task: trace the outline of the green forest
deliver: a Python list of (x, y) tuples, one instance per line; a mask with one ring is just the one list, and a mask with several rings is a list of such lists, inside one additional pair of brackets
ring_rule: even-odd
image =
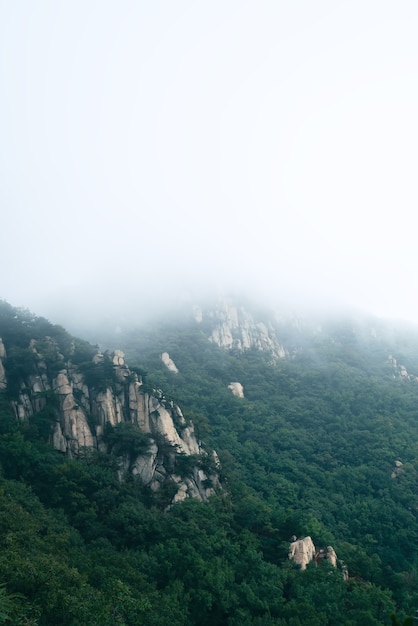
[[(9, 385), (0, 394), (0, 623), (29, 625), (214, 626), (368, 626), (410, 623), (418, 608), (418, 380), (397, 374), (387, 356), (392, 353), (411, 373), (418, 372), (418, 334), (415, 329), (378, 327), (376, 337), (365, 330), (367, 325), (347, 319), (327, 322), (319, 334), (296, 330), (283, 323), (277, 328), (291, 355), (278, 361), (262, 350), (224, 350), (209, 342), (203, 328), (188, 319), (161, 321), (114, 335), (103, 333), (98, 339), (103, 349), (123, 349), (128, 365), (140, 373), (148, 389), (161, 389), (193, 422), (199, 438), (217, 451), (221, 465), (220, 486), (207, 503), (189, 499), (167, 509), (167, 493), (147, 489), (132, 475), (118, 473), (117, 454), (87, 449), (76, 458), (69, 458), (50, 446), (51, 425), (57, 416), (52, 393), (44, 409), (29, 420), (17, 420), (12, 404), (31, 368), (30, 340), (52, 337), (65, 357), (78, 364), (91, 384), (106, 387), (112, 379), (111, 366), (91, 367), (94, 346), (45, 320), (1, 302), (0, 331), (7, 353), (4, 365)], [(349, 571), (345, 581), (340, 567), (310, 563), (304, 572), (288, 558), (290, 537), (311, 536), (316, 546), (332, 546)], [(168, 351), (179, 369), (175, 375), (160, 362), (163, 351)], [(230, 381), (239, 381), (245, 389), (245, 398), (235, 397), (228, 388)], [(47, 363), (52, 375), (60, 368), (53, 353)], [(113, 431), (115, 452), (121, 441)], [(140, 436), (130, 433), (141, 446)]]

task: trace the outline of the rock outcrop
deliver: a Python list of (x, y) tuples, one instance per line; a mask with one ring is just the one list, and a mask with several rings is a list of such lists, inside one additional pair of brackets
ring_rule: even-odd
[(308, 563), (310, 563), (314, 558), (316, 551), (315, 546), (310, 536), (306, 536), (308, 537), (291, 542), (289, 549), (289, 559), (292, 560), (301, 567), (301, 570), (305, 570)]
[(161, 359), (164, 364), (167, 368), (168, 370), (174, 373), (178, 373), (178, 369), (175, 364), (173, 360), (170, 357), (168, 352), (164, 352), (161, 356)]
[[(50, 442), (58, 450), (71, 457), (76, 457), (82, 450), (93, 449), (114, 454), (117, 449), (121, 477), (124, 472), (130, 472), (155, 491), (168, 481), (176, 488), (172, 502), (178, 502), (190, 496), (204, 501), (211, 495), (218, 484), (217, 457), (205, 450), (196, 438), (192, 422), (186, 420), (178, 406), (171, 402), (166, 401), (161, 391), (145, 389), (141, 378), (125, 364), (123, 351), (116, 351), (110, 354), (96, 354), (89, 365), (83, 367), (72, 364), (71, 359), (65, 360), (52, 340), (47, 339), (40, 347), (36, 341), (31, 341), (30, 348), (34, 358), (33, 372), (25, 380), (21, 380), (16, 399), (12, 403), (17, 420), (28, 420), (47, 407), (53, 407), (56, 418), (51, 427)], [(3, 345), (0, 341), (0, 383), (6, 388), (7, 359)], [(135, 433), (142, 433), (140, 450), (126, 443), (127, 435), (131, 434), (135, 439)], [(46, 344), (49, 356), (54, 352), (54, 375), (50, 373), (50, 365), (44, 353)], [(101, 378), (100, 373), (105, 371), (108, 378)], [(88, 383), (88, 375), (94, 379)]]
[(194, 318), (199, 323), (207, 324), (210, 329), (209, 340), (224, 349), (235, 349), (241, 351), (251, 349), (269, 352), (275, 359), (286, 357), (286, 351), (278, 339), (272, 324), (258, 320), (248, 311), (243, 307), (238, 307), (226, 301), (222, 301), (215, 309), (203, 311), (197, 307), (194, 308)]
[(409, 373), (404, 365), (399, 364), (396, 359), (393, 355), (389, 354), (387, 359), (393, 368), (394, 372), (393, 377), (395, 378), (399, 378), (410, 381), (418, 382), (418, 377)]
[(244, 390), (242, 384), (238, 382), (232, 382), (228, 385), (228, 389), (230, 389), (233, 395), (237, 397), (244, 398)]
[(290, 544), (288, 557), (300, 566), (301, 570), (305, 570), (307, 566), (310, 562), (314, 561), (316, 565), (320, 566), (327, 562), (335, 568), (340, 567), (344, 580), (347, 580), (348, 576), (347, 568), (343, 562), (338, 562), (336, 552), (332, 546), (328, 546), (325, 548), (316, 548), (310, 536), (308, 536), (302, 539), (294, 539)]
[(328, 546), (325, 548), (321, 548), (316, 552), (315, 557), (317, 563), (320, 564), (323, 562), (329, 562), (333, 567), (337, 567), (337, 556), (335, 551), (332, 546)]

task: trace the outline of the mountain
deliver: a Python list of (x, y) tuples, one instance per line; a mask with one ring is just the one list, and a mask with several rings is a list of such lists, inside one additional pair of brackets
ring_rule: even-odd
[(145, 326), (120, 325), (116, 333), (97, 328), (89, 338), (100, 343), (100, 349), (33, 315), (3, 303), (0, 309), (0, 377), (1, 545), (0, 569), (16, 623), (65, 624), (254, 624), (265, 625), (388, 624), (394, 610), (402, 619), (418, 607), (417, 571), (418, 459), (418, 332), (413, 328), (357, 315), (310, 317), (265, 310), (261, 305), (230, 299), (188, 304), (174, 315), (157, 317)]

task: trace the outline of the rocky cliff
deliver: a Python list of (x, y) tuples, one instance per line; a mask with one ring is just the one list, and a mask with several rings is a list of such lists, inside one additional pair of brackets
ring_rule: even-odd
[(286, 350), (278, 339), (273, 324), (261, 319), (242, 306), (236, 306), (232, 301), (222, 300), (215, 307), (208, 309), (203, 309), (198, 306), (194, 306), (194, 319), (206, 329), (210, 341), (225, 349), (235, 349), (240, 351), (250, 349), (255, 349), (268, 352), (275, 358), (286, 358)]
[(105, 354), (96, 353), (91, 359), (77, 364), (75, 345), (66, 357), (61, 353), (58, 343), (49, 336), (42, 340), (31, 340), (25, 349), (26, 366), (16, 367), (16, 358), (10, 358), (10, 377), (8, 370), (8, 358), (4, 344), (0, 339), (0, 389), (7, 392), (13, 382), (14, 390), (9, 396), (17, 419), (27, 421), (42, 415), (50, 421), (49, 441), (56, 449), (73, 458), (87, 448), (117, 455), (120, 476), (129, 471), (154, 491), (167, 484), (172, 486), (172, 503), (191, 497), (206, 501), (218, 484), (218, 462), (216, 453), (203, 450), (201, 442), (197, 441), (191, 421), (187, 421), (178, 406), (165, 399), (161, 391), (146, 389), (140, 375), (127, 367), (122, 351)]
[[(369, 366), (375, 369), (390, 363), (393, 378), (414, 382), (418, 381), (418, 367), (415, 355), (411, 349), (411, 337), (416, 335), (416, 329), (401, 326), (396, 330), (386, 321), (356, 313), (340, 315), (336, 312), (325, 314), (299, 313), (288, 310), (259, 310), (256, 304), (240, 299), (224, 296), (202, 306), (195, 304), (193, 308), (193, 318), (209, 341), (223, 349), (238, 352), (249, 350), (258, 350), (272, 356), (272, 362), (277, 362), (281, 359), (292, 359), (301, 354), (307, 355), (315, 360), (317, 351), (324, 348), (338, 355), (338, 359), (350, 358), (353, 349), (366, 356)], [(402, 362), (406, 360), (408, 368)], [(396, 358), (392, 351), (396, 351)]]

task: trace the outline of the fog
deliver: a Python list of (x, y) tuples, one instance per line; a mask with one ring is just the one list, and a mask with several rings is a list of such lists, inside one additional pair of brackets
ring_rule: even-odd
[(132, 311), (155, 311), (174, 295), (233, 289), (275, 302), (290, 300), (312, 307), (352, 306), (380, 316), (418, 321), (416, 226), (418, 146), (418, 4), (413, 0), (394, 3), (383, 0), (297, 0), (147, 1), (0, 0), (0, 149), (1, 265), (0, 297), (59, 323)]

